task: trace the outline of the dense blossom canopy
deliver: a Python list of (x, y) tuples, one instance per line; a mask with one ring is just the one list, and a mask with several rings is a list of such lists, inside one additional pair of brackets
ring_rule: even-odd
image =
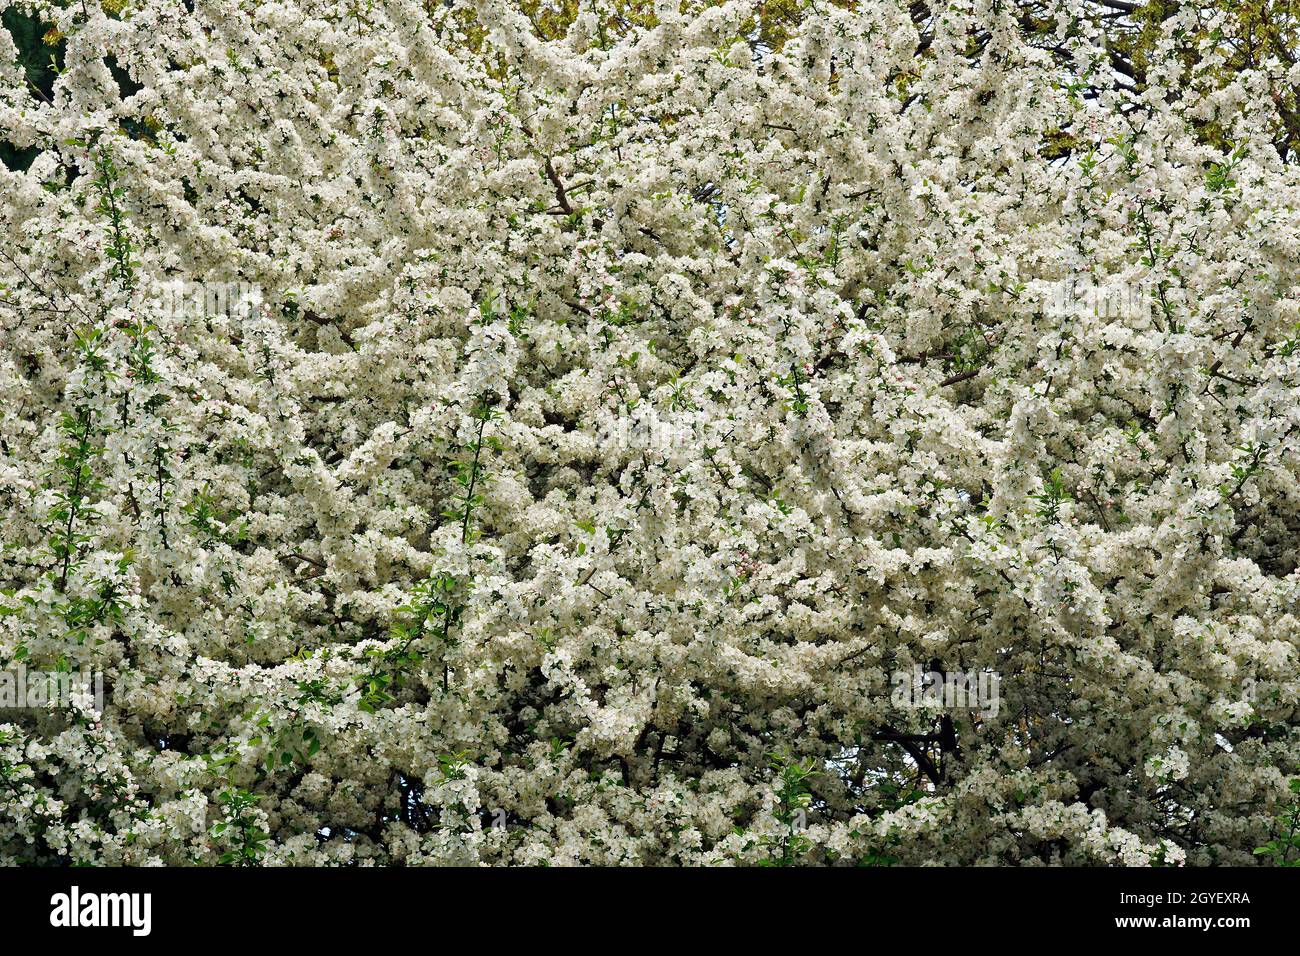
[[(0, 862), (178, 864), (1251, 863), (1300, 767), (1297, 721), (1300, 575), (1300, 180), (1286, 140), (1300, 71), (1281, 47), (1244, 59), (1235, 14), (1169, 3), (1121, 48), (1106, 40), (1114, 5), (947, 0), (810, 5), (774, 30), (751, 2), (663, 2), (630, 12), (601, 0), (564, 9), (496, 0), (127, 0), (7, 4), (6, 23), (38, 22), (56, 62), (43, 89), (9, 30), (0, 30), (0, 136), (16, 160), (0, 176), (0, 666), (103, 673), (104, 701), (0, 713)], [(898, 699), (896, 674), (996, 675), (996, 707)]]

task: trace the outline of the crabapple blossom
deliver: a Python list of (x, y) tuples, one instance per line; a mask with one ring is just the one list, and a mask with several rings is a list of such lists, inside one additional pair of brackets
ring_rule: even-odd
[[(1300, 771), (1300, 454), (1300, 173), (1276, 138), (1283, 57), (1246, 65), (1217, 45), (1234, 14), (1186, 5), (1150, 23), (1140, 82), (1118, 74), (1095, 6), (1069, 1), (1034, 4), (1041, 32), (1027, 33), (1017, 5), (986, 0), (817, 4), (776, 34), (751, 1), (579, 5), (575, 16), (498, 0), (121, 0), (105, 3), (0, 2), (41, 27), (58, 63), (47, 90), (31, 83), (9, 30), (0, 30), (0, 138), (28, 158), (0, 174), (0, 666), (103, 674), (105, 701), (0, 714), (0, 862), (122, 864), (1250, 864)], [(997, 706), (912, 705), (890, 694), (896, 673), (985, 674)], [(244, 289), (223, 299), (176, 290)]]

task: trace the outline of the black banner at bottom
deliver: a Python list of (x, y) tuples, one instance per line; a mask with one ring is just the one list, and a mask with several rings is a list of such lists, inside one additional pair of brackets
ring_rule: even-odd
[(769, 947), (786, 931), (809, 942), (828, 933), (861, 932), (869, 925), (948, 940), (967, 938), (1029, 940), (1049, 931), (1057, 938), (1200, 936), (1219, 943), (1260, 930), (1278, 933), (1293, 924), (1298, 884), (1284, 869), (906, 869), (856, 870), (338, 869), (74, 869), (0, 869), (0, 915), (11, 937), (134, 945), (212, 940), (340, 944), (340, 933), (371, 933), (385, 945), (445, 941), (447, 931), (485, 930), (495, 947), (517, 940), (531, 944), (558, 930), (579, 931), (577, 939), (617, 941), (674, 933), (681, 942), (754, 940)]

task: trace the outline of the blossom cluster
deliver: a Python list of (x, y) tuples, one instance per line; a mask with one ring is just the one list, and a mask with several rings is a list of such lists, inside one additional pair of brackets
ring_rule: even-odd
[[(1139, 86), (1116, 79), (1101, 20), (1082, 1), (1033, 4), (1047, 35), (1028, 35), (1014, 2), (873, 0), (809, 8), (779, 45), (764, 41), (756, 2), (658, 2), (632, 20), (608, 0), (584, 1), (556, 37), (538, 30), (536, 9), (501, 0), (123, 0), (110, 4), (26, 0), (1, 6), (47, 25), (59, 68), (47, 91), (33, 85), (9, 32), (0, 29), (0, 138), (31, 158), (0, 178), (0, 668), (103, 673), (104, 705), (0, 714), (0, 862), (121, 864), (1249, 864), (1300, 769), (1300, 434), (1300, 172), (1275, 148), (1272, 87), (1300, 79), (1282, 59), (1225, 74), (1219, 38), (1233, 14), (1188, 4), (1161, 22)], [(913, 706), (893, 699), (891, 674), (996, 674), (997, 707)], [(1141, 308), (1050, 307), (1056, 289), (1141, 289)], [(163, 289), (256, 288), (240, 309), (177, 308)]]

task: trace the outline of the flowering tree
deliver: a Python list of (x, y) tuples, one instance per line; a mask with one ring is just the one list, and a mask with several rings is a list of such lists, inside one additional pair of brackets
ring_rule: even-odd
[[(120, 3), (9, 3), (0, 42), (0, 132), (13, 168), (0, 171), (0, 661), (8, 669), (102, 673), (104, 700), (0, 713), (0, 861), (199, 864), (1236, 863), (1295, 859), (1289, 779), (1299, 773), (1300, 227), (1288, 112), (1300, 79), (1287, 38), (1247, 51), (1241, 17), (1203, 5), (876, 0), (836, 5), (423, 3), (418, 0), (126, 0)], [(898, 691), (915, 673), (996, 677), (978, 707)], [(14, 42), (18, 22), (44, 37), (49, 69)]]

